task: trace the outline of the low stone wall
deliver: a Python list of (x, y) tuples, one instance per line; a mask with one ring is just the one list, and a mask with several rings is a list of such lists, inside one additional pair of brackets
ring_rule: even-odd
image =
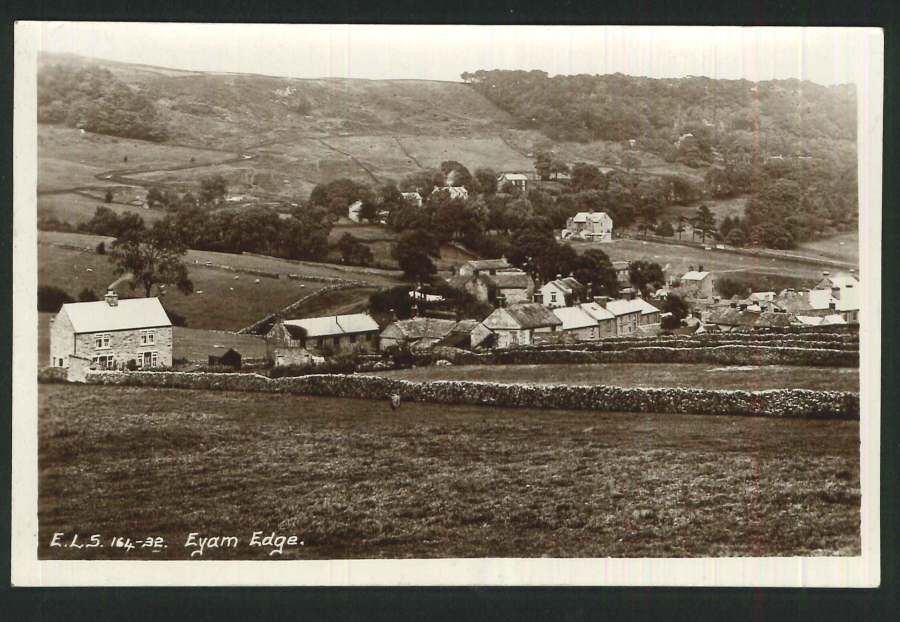
[(63, 383), (67, 381), (67, 368), (47, 366), (38, 369), (38, 383)]
[(391, 394), (399, 394), (404, 401), (459, 405), (612, 411), (786, 417), (805, 417), (859, 419), (859, 395), (855, 393), (785, 389), (755, 392), (682, 388), (624, 388), (601, 386), (540, 385), (450, 381), (414, 382), (374, 376), (354, 375), (317, 375), (275, 379), (253, 374), (190, 374), (174, 372), (89, 372), (87, 383), (106, 385), (166, 387), (189, 389), (284, 393), (318, 396), (386, 400)]
[(457, 365), (527, 365), (550, 364), (631, 363), (646, 363), (661, 364), (684, 363), (727, 365), (773, 365), (851, 367), (859, 367), (859, 352), (854, 350), (780, 347), (750, 347), (743, 345), (730, 345), (711, 347), (665, 347), (655, 346), (609, 350), (561, 349), (519, 349), (497, 350), (481, 353), (452, 349), (437, 349), (429, 354), (414, 356), (414, 363), (419, 366), (426, 366), (443, 359)]

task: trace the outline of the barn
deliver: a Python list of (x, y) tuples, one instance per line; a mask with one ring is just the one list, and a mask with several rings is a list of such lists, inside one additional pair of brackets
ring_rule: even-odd
[(225, 349), (222, 347), (213, 347), (208, 354), (208, 364), (211, 366), (224, 366), (231, 367), (236, 370), (240, 370), (241, 366), (242, 358), (241, 354), (232, 348)]

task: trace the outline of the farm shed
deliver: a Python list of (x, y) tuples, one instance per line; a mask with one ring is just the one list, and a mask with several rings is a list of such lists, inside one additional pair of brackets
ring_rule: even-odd
[(242, 355), (232, 348), (214, 347), (210, 351), (208, 355), (208, 364), (211, 366), (226, 366), (231, 367), (237, 370), (241, 369)]

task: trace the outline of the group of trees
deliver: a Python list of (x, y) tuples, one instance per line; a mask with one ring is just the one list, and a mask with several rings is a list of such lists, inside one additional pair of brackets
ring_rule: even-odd
[(38, 123), (63, 124), (96, 133), (144, 140), (161, 141), (167, 137), (168, 131), (165, 123), (150, 99), (142, 94), (135, 92), (106, 69), (94, 66), (83, 68), (59, 65), (50, 65), (41, 68), (38, 73), (37, 89), (38, 103)]
[[(621, 75), (559, 75), (551, 77), (544, 71), (493, 70), (462, 73), (462, 79), (500, 108), (510, 113), (522, 128), (537, 129), (554, 140), (636, 142), (640, 149), (690, 164), (712, 163), (713, 149), (724, 155), (726, 160), (752, 157), (762, 149), (762, 154), (807, 155), (825, 158), (856, 139), (856, 90), (852, 85), (826, 86), (795, 80), (778, 80), (755, 83), (745, 80), (716, 80), (704, 77), (689, 77), (677, 79), (655, 79)], [(687, 133), (693, 137), (678, 142)]]

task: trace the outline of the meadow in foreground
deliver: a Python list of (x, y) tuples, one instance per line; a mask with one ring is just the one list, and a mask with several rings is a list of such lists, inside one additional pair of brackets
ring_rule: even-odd
[[(457, 407), (407, 403), (394, 412), (383, 402), (298, 396), (94, 386), (41, 385), (39, 401), (39, 512), (40, 558), (191, 559), (184, 545), (189, 532), (239, 536), (245, 542), (253, 531), (296, 534), (303, 544), (272, 558), (257, 547), (208, 549), (200, 559), (277, 559), (501, 557), (648, 557), (858, 555), (860, 551), (859, 422)], [(56, 532), (139, 538), (162, 536), (169, 547), (156, 554), (112, 548), (80, 549), (48, 547)]]

